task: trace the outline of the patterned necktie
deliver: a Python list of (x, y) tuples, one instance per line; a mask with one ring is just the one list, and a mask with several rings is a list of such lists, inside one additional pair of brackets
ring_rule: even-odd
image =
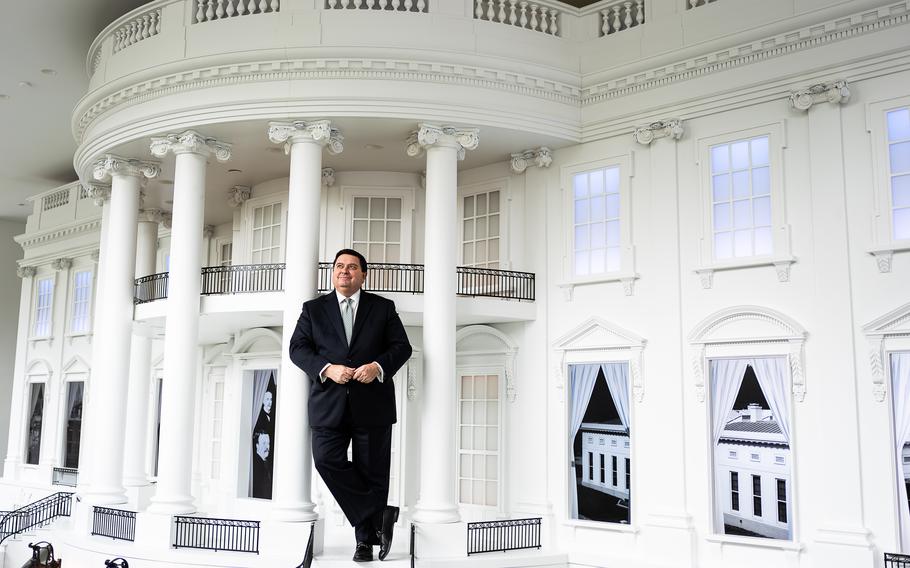
[(353, 327), (354, 315), (352, 306), (353, 300), (350, 298), (345, 298), (342, 302), (342, 318), (346, 337), (348, 345), (350, 345)]

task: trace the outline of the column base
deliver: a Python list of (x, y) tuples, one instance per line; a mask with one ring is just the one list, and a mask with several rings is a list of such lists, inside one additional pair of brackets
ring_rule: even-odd
[(271, 520), (282, 522), (298, 522), (317, 521), (318, 515), (315, 511), (315, 505), (311, 502), (297, 502), (295, 503), (288, 503), (274, 504), (270, 516)]
[(430, 505), (424, 504), (418, 501), (414, 509), (414, 514), (412, 517), (412, 522), (420, 524), (441, 524), (456, 523), (460, 521), (460, 515), (456, 506), (448, 505)]
[(151, 503), (147, 510), (148, 513), (162, 515), (175, 515), (190, 514), (196, 512), (196, 508), (192, 496), (182, 497), (183, 496), (163, 497), (156, 496), (151, 498)]

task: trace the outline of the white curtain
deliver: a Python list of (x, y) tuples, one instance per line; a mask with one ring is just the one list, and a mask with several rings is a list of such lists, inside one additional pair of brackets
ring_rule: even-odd
[(910, 352), (890, 354), (891, 374), (895, 437), (898, 494), (899, 498), (898, 506), (900, 518), (901, 540), (902, 552), (906, 553), (910, 552), (910, 510), (908, 510), (908, 498), (904, 479), (902, 455), (904, 443), (910, 442)]
[(767, 401), (784, 438), (789, 446), (791, 440), (789, 419), (790, 415), (789, 368), (785, 357), (770, 357), (768, 358), (757, 358), (749, 360), (761, 389)]
[[(570, 426), (569, 447), (574, 456), (574, 440), (579, 430), (594, 388), (600, 365), (596, 364), (584, 364), (582, 365), (571, 365), (569, 369), (570, 383), (569, 387), (571, 404), (570, 411)], [(570, 462), (569, 480), (572, 488), (570, 492), (571, 498), (571, 513), (570, 518), (578, 518), (578, 494), (574, 462)]]
[[(269, 379), (273, 372), (273, 369), (262, 369), (253, 371), (253, 401), (251, 411), (250, 434), (247, 438), (250, 450), (249, 481), (248, 495), (252, 497), (253, 487), (253, 455), (255, 451), (255, 444), (252, 440), (252, 431), (255, 427), (269, 383)], [(270, 444), (275, 442), (270, 440)]]
[(628, 369), (628, 363), (604, 363), (601, 365), (612, 399), (620, 418), (622, 425), (626, 428), (630, 428), (629, 411), (629, 392)]
[(712, 398), (713, 436), (713, 448), (717, 443), (726, 425), (728, 416), (732, 408), (740, 389), (749, 360), (743, 359), (716, 359), (710, 361)]

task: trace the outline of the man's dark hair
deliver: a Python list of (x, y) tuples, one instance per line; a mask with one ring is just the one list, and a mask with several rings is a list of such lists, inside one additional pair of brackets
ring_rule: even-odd
[(349, 255), (357, 257), (359, 261), (362, 270), (365, 274), (368, 269), (367, 262), (364, 256), (359, 252), (355, 250), (351, 249), (341, 249), (336, 253), (335, 258), (333, 262), (337, 261), (338, 257), (342, 255)]

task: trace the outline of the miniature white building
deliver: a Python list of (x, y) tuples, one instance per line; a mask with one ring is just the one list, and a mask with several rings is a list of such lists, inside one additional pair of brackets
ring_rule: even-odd
[(582, 423), (581, 429), (582, 437), (582, 484), (621, 499), (629, 500), (631, 485), (631, 469), (630, 442), (628, 430), (621, 425), (617, 424)]
[[(403, 507), (391, 564), (407, 564), (408, 524), (415, 523), (418, 562), (468, 565), (465, 521), (542, 517), (543, 549), (490, 559), (496, 566), (746, 567), (873, 567), (883, 551), (910, 552), (910, 526), (895, 446), (890, 356), (910, 351), (910, 8), (909, 0), (656, 0), (583, 2), (492, 0), (156, 0), (110, 23), (96, 38), (85, 60), (91, 87), (72, 113), (77, 181), (32, 197), (25, 233), (15, 239), (24, 252), (7, 452), (0, 489), (0, 511), (22, 506), (60, 489), (78, 475), (73, 516), (43, 533), (69, 565), (91, 567), (120, 555), (133, 566), (297, 565), (313, 520), (322, 560), (347, 560), (353, 547), (352, 533), (311, 467), (306, 409), (307, 379), (287, 358), (288, 334), (304, 301), (329, 288), (326, 263), (340, 247), (359, 248), (372, 264), (367, 286), (394, 300), (415, 350), (395, 378), (400, 419), (394, 432), (391, 501)], [(629, 525), (572, 519), (569, 366), (602, 361), (628, 364), (629, 436), (604, 425), (584, 427), (583, 482), (622, 499), (634, 486)], [(782, 448), (770, 421), (735, 421), (712, 443), (710, 360), (785, 357), (792, 443)], [(179, 515), (261, 521), (259, 554), (174, 550), (173, 532)], [(254, 377), (277, 369), (271, 500), (250, 498), (251, 438), (259, 402)], [(94, 505), (137, 512), (135, 542), (91, 536)], [(740, 511), (725, 508), (719, 524), (711, 506), (718, 487), (712, 467), (738, 476)], [(22, 560), (22, 540), (2, 543), (7, 566)], [(752, 515), (752, 475), (760, 477), (762, 520)], [(741, 521), (743, 529), (772, 539), (723, 534)]]

